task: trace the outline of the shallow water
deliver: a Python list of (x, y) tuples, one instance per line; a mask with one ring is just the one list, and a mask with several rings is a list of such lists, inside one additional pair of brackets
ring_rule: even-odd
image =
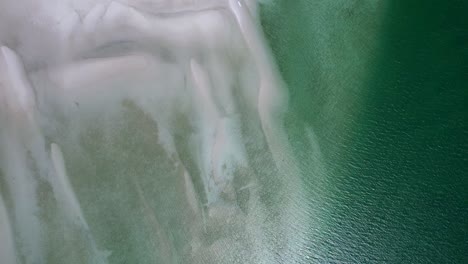
[(305, 208), (297, 165), (292, 155), (282, 122), (287, 105), (287, 93), (263, 39), (253, 5), (238, 1), (201, 1), (194, 3), (186, 1), (161, 3), (132, 1), (120, 2), (79, 3), (71, 1), (48, 6), (37, 4), (38, 12), (30, 18), (11, 1), (4, 4), (11, 12), (2, 15), (5, 24), (11, 24), (22, 18), (26, 20), (16, 33), (3, 29), (0, 66), (1, 84), (1, 167), (2, 193), (1, 207), (3, 258), (10, 263), (223, 263), (267, 263), (293, 261), (307, 238), (303, 235), (309, 224), (308, 217), (300, 211)]
[(260, 1), (259, 6), (253, 1), (67, 1), (49, 3), (4, 1), (0, 7), (0, 162), (0, 263), (426, 263), (466, 263), (467, 175), (468, 130), (467, 123), (467, 32), (463, 22), (463, 11), (468, 9), (462, 2), (423, 6), (385, 1)]

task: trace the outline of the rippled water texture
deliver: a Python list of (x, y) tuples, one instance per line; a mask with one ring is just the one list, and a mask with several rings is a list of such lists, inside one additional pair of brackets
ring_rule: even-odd
[(459, 0), (449, 3), (373, 0), (91, 0), (1, 0), (0, 13), (0, 264), (109, 263), (407, 263), (467, 263), (468, 178), (468, 105), (466, 4)]
[[(276, 0), (260, 9), (263, 27), (289, 91), (289, 109), (286, 121), (286, 130), (304, 175), (306, 194), (312, 209), (315, 229), (310, 230), (307, 249), (312, 263), (468, 263), (468, 74), (468, 1), (340, 1)], [(309, 139), (307, 126), (313, 128), (316, 147), (320, 149), (320, 155), (303, 143)]]

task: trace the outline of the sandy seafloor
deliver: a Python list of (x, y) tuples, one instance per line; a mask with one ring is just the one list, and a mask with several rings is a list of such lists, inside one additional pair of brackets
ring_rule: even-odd
[(467, 2), (358, 0), (277, 0), (245, 1), (230, 0), (114, 1), (22, 1), (3, 0), (0, 4), (0, 225), (0, 264), (21, 263), (319, 263), (467, 263), (468, 253), (468, 28), (465, 16), (468, 11)]

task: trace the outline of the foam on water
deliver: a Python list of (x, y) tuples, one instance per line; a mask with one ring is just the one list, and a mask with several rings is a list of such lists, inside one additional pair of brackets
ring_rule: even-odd
[[(182, 1), (102, 1), (98, 3), (72, 1), (48, 5), (31, 2), (30, 6), (39, 6), (38, 13), (27, 19), (11, 0), (1, 4), (13, 11), (1, 18), (8, 24), (22, 17), (26, 21), (16, 34), (0, 27), (0, 42), (4, 44), (0, 61), (0, 136), (1, 144), (0, 168), (9, 192), (1, 194), (9, 203), (0, 202), (0, 231), (15, 235), (0, 238), (6, 246), (0, 253), (24, 263), (62, 263), (67, 255), (67, 263), (288, 263), (297, 262), (296, 252), (303, 247), (308, 215), (299, 212), (305, 208), (298, 169), (283, 128), (282, 117), (287, 108), (287, 94), (258, 28), (254, 1)], [(40, 31), (44, 38), (33, 38)]]

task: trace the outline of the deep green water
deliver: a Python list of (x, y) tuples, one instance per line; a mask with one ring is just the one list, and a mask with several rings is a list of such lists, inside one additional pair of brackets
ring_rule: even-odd
[(308, 235), (309, 245), (305, 258), (318, 263), (377, 263), (468, 263), (468, 5), (468, 1), (333, 1), (279, 0), (261, 7), (262, 25), (282, 74), (289, 88), (290, 111), (286, 125), (303, 170), (308, 172), (304, 177), (315, 226)]

